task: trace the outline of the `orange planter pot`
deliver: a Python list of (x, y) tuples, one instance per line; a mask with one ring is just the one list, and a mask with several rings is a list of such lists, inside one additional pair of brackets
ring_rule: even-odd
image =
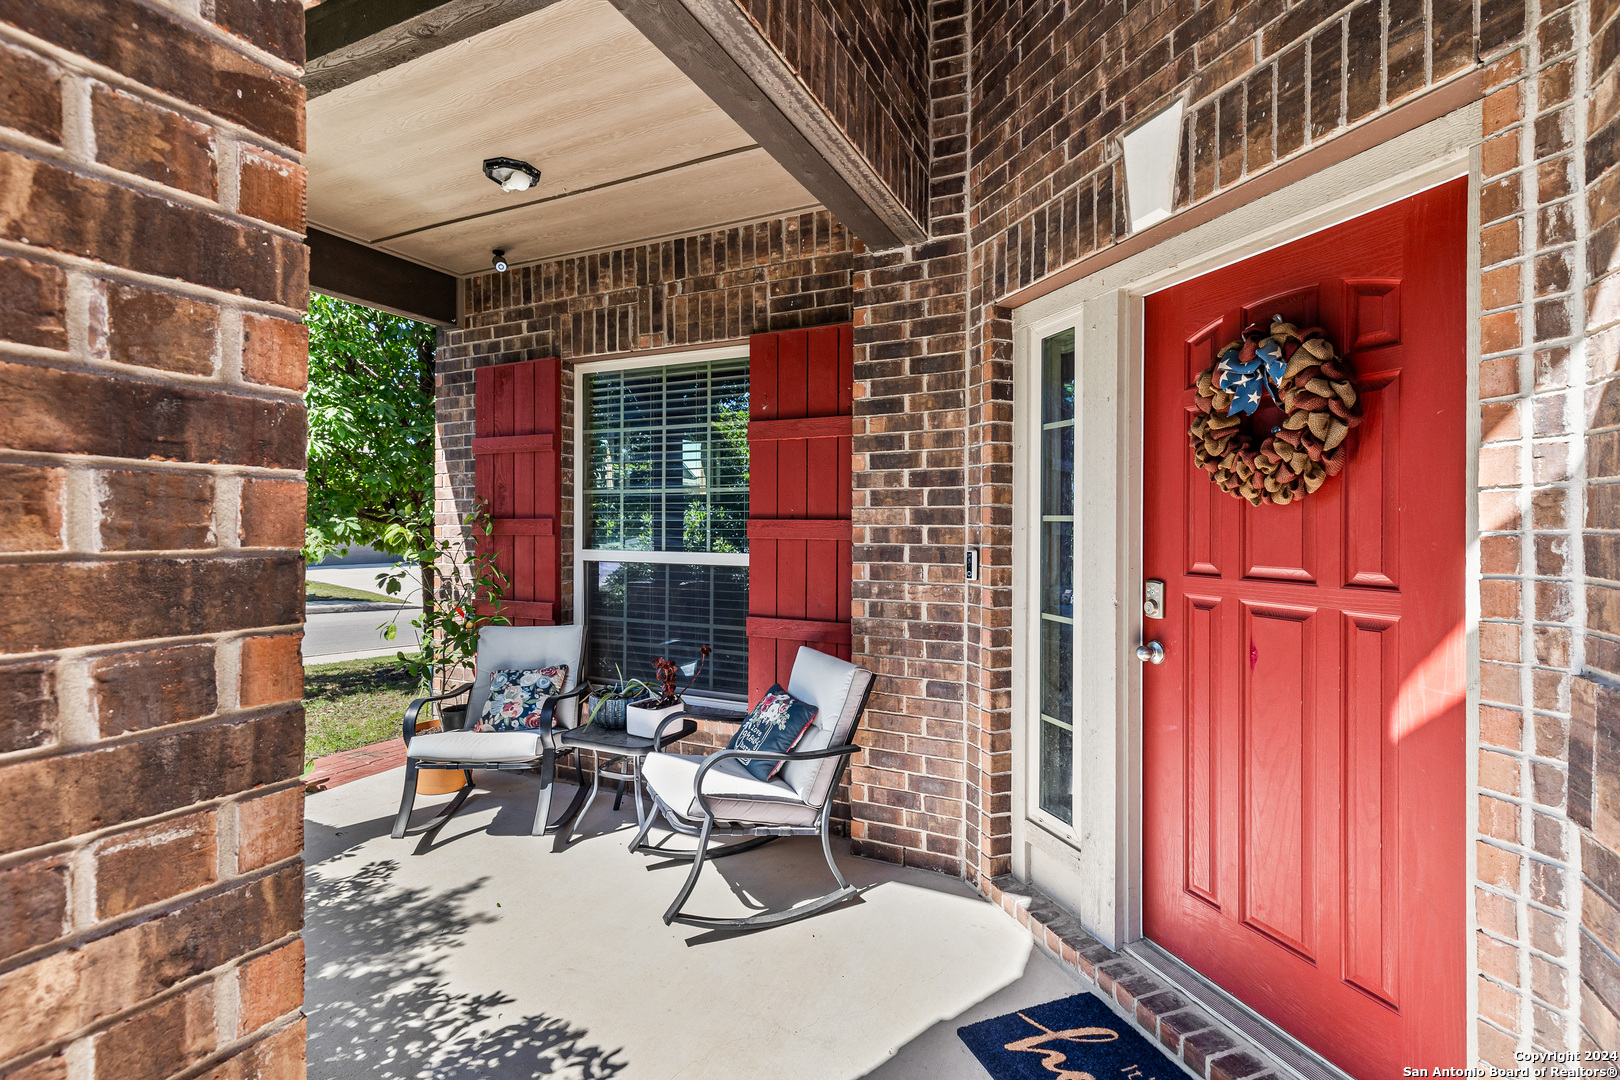
[(425, 796), (451, 794), (459, 790), (465, 781), (464, 772), (456, 770), (426, 769), (418, 772), (417, 794)]
[[(436, 769), (425, 769), (418, 772), (417, 794), (425, 796), (451, 794), (459, 790), (465, 781), (464, 771)], [(441, 730), (441, 726), (436, 724), (419, 730), (425, 732)], [(452, 722), (458, 724), (462, 721), (457, 716)]]

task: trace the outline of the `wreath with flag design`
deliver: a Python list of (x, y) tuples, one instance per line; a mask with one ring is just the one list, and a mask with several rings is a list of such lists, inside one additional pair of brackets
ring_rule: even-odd
[[(1209, 473), (1216, 486), (1254, 505), (1284, 505), (1313, 492), (1344, 467), (1347, 433), (1361, 422), (1361, 408), (1352, 370), (1318, 328), (1302, 330), (1278, 316), (1267, 331), (1252, 327), (1220, 352), (1214, 364), (1199, 375), (1195, 389), (1196, 414), (1188, 432), (1196, 464)], [(1284, 411), (1282, 423), (1258, 442), (1250, 420), (1260, 409), (1265, 395)]]

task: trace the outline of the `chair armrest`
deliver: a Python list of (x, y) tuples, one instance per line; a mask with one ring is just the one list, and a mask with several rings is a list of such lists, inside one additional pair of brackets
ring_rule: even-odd
[(720, 751), (707, 757), (700, 767), (694, 780), (694, 793), (705, 815), (711, 819), (715, 818), (702, 789), (705, 775), (722, 760), (741, 758), (752, 760), (776, 760), (780, 761), (811, 760), (851, 755), (862, 749), (858, 745), (845, 744), (814, 751), (788, 752), (753, 751), (738, 749), (729, 749)]
[(653, 747), (655, 751), (661, 751), (665, 744), (664, 733), (666, 728), (673, 724), (682, 723), (696, 718), (682, 712), (677, 712), (666, 717), (657, 725), (653, 738)]
[(561, 701), (577, 697), (590, 691), (591, 687), (589, 683), (581, 681), (576, 687), (565, 692), (548, 696), (542, 708), (541, 721), (541, 730), (550, 731), (554, 724), (554, 716), (557, 703)]
[(407, 744), (414, 735), (418, 716), (422, 707), (429, 702), (440, 701), (459, 696), (470, 691), (474, 684), (469, 682), (438, 695), (424, 697), (413, 700), (409, 705), (404, 715), (403, 726), (403, 737)]

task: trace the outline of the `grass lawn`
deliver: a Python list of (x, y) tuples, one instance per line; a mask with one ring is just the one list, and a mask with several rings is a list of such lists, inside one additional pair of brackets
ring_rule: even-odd
[(404, 603), (400, 597), (391, 597), (379, 592), (368, 591), (315, 581), (306, 581), (306, 600), (347, 600), (399, 604)]
[(399, 737), (404, 709), (418, 694), (417, 682), (394, 657), (378, 657), (305, 667), (306, 742), (305, 763), (306, 771), (313, 760), (329, 754)]

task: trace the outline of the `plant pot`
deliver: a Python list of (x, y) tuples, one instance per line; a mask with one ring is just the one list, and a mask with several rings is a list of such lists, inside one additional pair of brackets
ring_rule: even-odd
[(629, 703), (625, 698), (608, 697), (601, 700), (600, 707), (590, 722), (603, 730), (625, 730), (627, 722), (626, 714)]
[[(418, 771), (417, 794), (424, 796), (452, 794), (460, 789), (465, 781), (464, 773), (458, 770), (425, 769)], [(440, 707), (441, 730), (460, 730), (465, 722), (467, 705)], [(424, 731), (423, 727), (419, 726), (418, 731)]]
[[(674, 704), (661, 708), (648, 708), (639, 703), (632, 703), (626, 707), (626, 730), (629, 735), (645, 738), (653, 738), (660, 722), (670, 715), (681, 712), (685, 707), (683, 701), (677, 700)], [(642, 699), (649, 702), (654, 699)]]
[(466, 780), (462, 770), (436, 769), (420, 769), (418, 773), (417, 794), (423, 796), (452, 794), (460, 790)]

